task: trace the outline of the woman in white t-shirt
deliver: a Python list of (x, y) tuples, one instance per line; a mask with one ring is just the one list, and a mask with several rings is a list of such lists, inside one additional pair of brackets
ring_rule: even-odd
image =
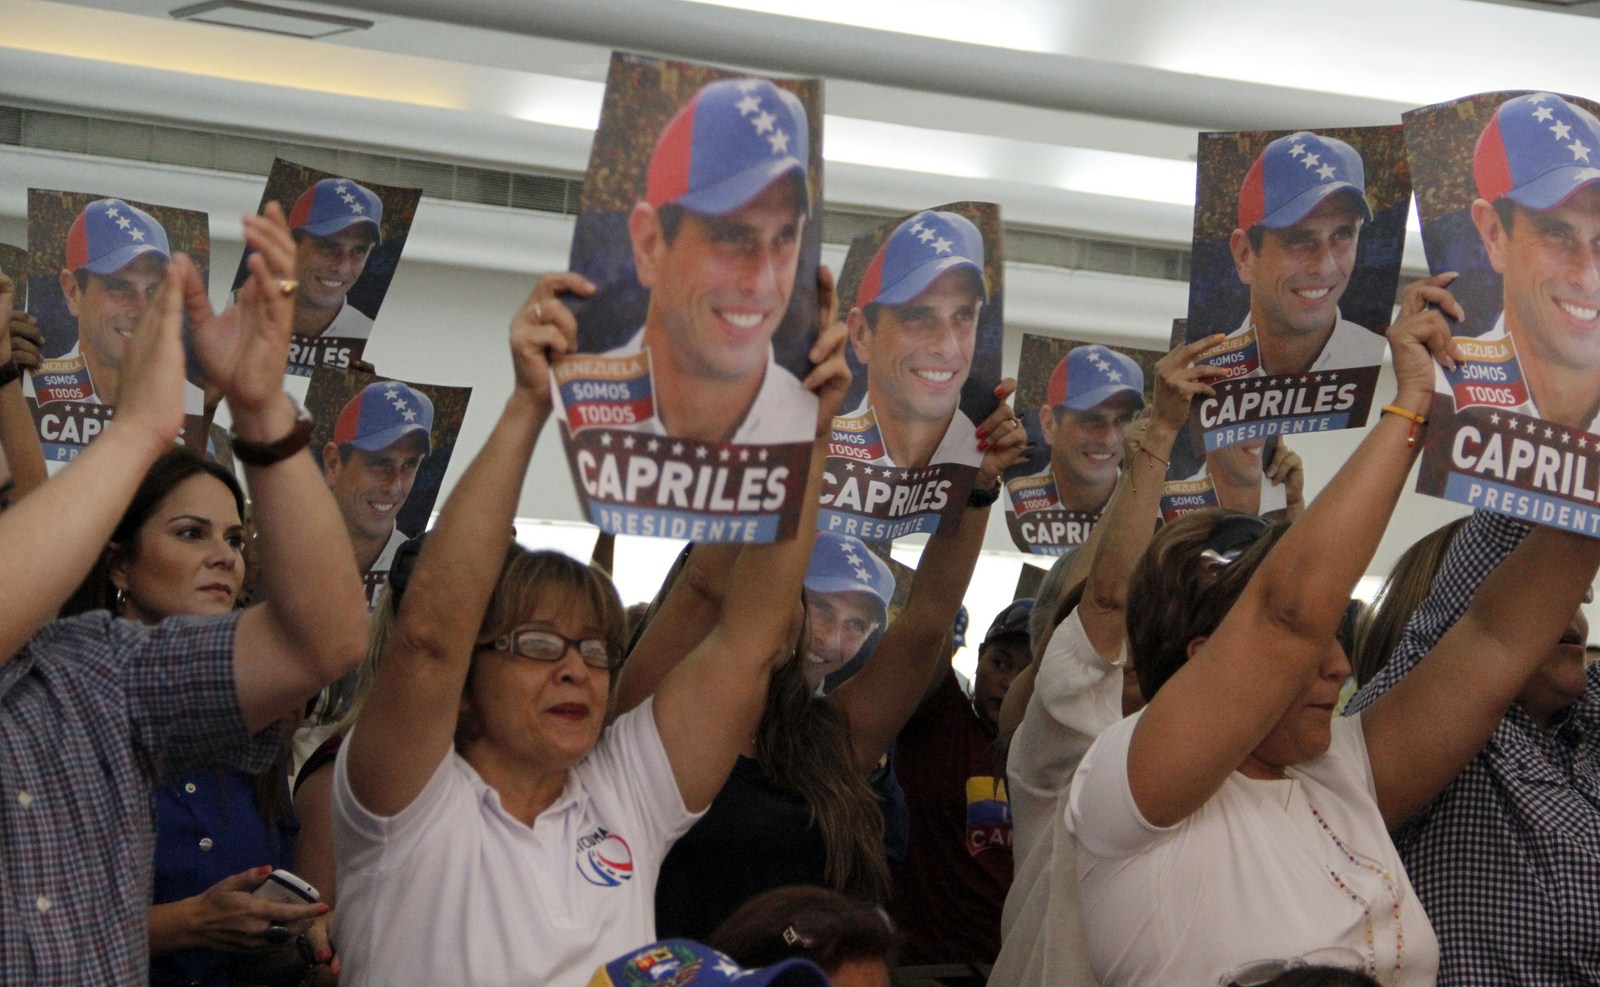
[[(735, 563), (725, 620), (675, 668), (650, 700), (601, 731), (625, 636), (622, 608), (606, 575), (555, 552), (529, 552), (510, 543), (512, 520), (538, 432), (551, 412), (550, 363), (573, 347), (577, 324), (557, 293), (593, 293), (578, 274), (544, 277), (511, 323), (514, 389), (486, 444), (457, 483), (417, 561), (368, 699), (335, 764), (332, 802), (339, 905), (335, 929), (346, 985), (448, 984), (580, 986), (598, 965), (654, 939), (655, 878), (666, 850), (718, 793), (760, 717), (770, 670), (792, 656), (803, 617), (797, 602), (815, 527), (823, 454), (815, 454), (796, 539), (744, 549)], [(806, 382), (819, 396), (819, 423), (829, 423), (850, 377), (843, 360), (843, 325), (826, 325), (810, 355), (818, 365)], [(823, 279), (823, 312), (829, 312), (831, 283)]]
[(1461, 316), (1443, 274), (1409, 286), (1390, 336), (1399, 394), (1350, 459), (1292, 527), (1220, 510), (1191, 514), (1162, 529), (1138, 565), (1128, 591), (1128, 646), (1148, 707), (1107, 730), (1084, 755), (1069, 796), (1066, 821), (1076, 848), (1086, 937), (1093, 972), (1105, 985), (1207, 983), (1247, 962), (1298, 957), (1329, 945), (1358, 950), (1372, 975), (1386, 985), (1432, 985), (1438, 963), (1437, 941), (1387, 834), (1450, 780), (1487, 739), (1506, 706), (1564, 629), (1600, 561), (1600, 544), (1552, 529), (1540, 529), (1484, 584), (1470, 610), (1414, 673), (1359, 717), (1335, 720), (1331, 714), (1350, 666), (1334, 636), (1354, 584), (1370, 561), (1417, 453), (1432, 398), (1432, 361), (1453, 362), (1446, 314)]

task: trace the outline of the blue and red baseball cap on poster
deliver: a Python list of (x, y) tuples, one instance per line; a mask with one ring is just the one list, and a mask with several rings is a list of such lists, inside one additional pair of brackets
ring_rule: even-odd
[(1505, 196), (1524, 208), (1542, 212), (1557, 207), (1578, 191), (1600, 179), (1600, 122), (1590, 112), (1550, 93), (1539, 92), (1514, 98), (1502, 103), (1479, 138), (1474, 153), (1474, 175), (1480, 196), (1491, 202)]
[(809, 129), (805, 109), (796, 95), (762, 78), (725, 79), (707, 84), (667, 123), (654, 149), (647, 174), (646, 200), (653, 209), (672, 203), (698, 213), (721, 216), (742, 208), (779, 179), (793, 174), (799, 182), (803, 212), (811, 212), (808, 183)]
[(981, 233), (969, 219), (954, 212), (924, 211), (900, 223), (880, 247), (864, 272), (856, 294), (855, 307), (862, 308), (871, 303), (895, 305), (909, 302), (947, 271), (962, 268), (974, 271), (987, 301), (987, 288), (984, 282), (984, 246)]
[(1055, 366), (1047, 385), (1046, 402), (1051, 408), (1064, 407), (1074, 411), (1087, 411), (1122, 393), (1132, 394), (1138, 409), (1144, 408), (1144, 374), (1137, 362), (1124, 354), (1099, 344), (1076, 346)]
[(163, 261), (170, 260), (170, 247), (164, 227), (150, 214), (119, 199), (109, 198), (89, 202), (76, 218), (69, 230), (66, 245), (66, 267), (73, 272), (84, 270), (103, 276), (113, 274), (144, 254), (157, 254)]
[(327, 237), (358, 224), (366, 224), (371, 227), (375, 242), (381, 242), (382, 202), (374, 192), (353, 181), (341, 178), (326, 178), (317, 182), (301, 194), (289, 212), (288, 223), (292, 231), (303, 231), (316, 236)]
[(385, 449), (411, 434), (422, 434), (431, 452), (431, 432), (434, 416), (434, 405), (427, 395), (399, 381), (377, 381), (368, 385), (345, 405), (335, 423), (332, 440), (338, 446), (350, 445), (370, 454)]
[(889, 567), (858, 538), (829, 531), (818, 531), (804, 581), (804, 588), (813, 593), (861, 592), (870, 596), (876, 604), (880, 623), (884, 620), (895, 589), (894, 576)]
[(1366, 220), (1371, 221), (1372, 214), (1364, 192), (1364, 163), (1359, 153), (1346, 142), (1307, 131), (1302, 131), (1271, 141), (1253, 163), (1241, 186), (1238, 202), (1239, 229), (1248, 230), (1258, 225), (1270, 229), (1283, 229), (1296, 224), (1331, 195), (1342, 193), (1358, 198)]

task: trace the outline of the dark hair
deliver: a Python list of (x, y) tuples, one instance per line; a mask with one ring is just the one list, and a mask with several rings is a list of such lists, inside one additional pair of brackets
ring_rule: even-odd
[(845, 962), (856, 960), (880, 961), (892, 971), (898, 937), (887, 915), (878, 907), (856, 902), (835, 891), (807, 884), (775, 888), (751, 898), (726, 918), (708, 938), (706, 943), (746, 967), (765, 967), (795, 956), (811, 960), (832, 976)]
[(1264, 243), (1265, 227), (1258, 224), (1249, 228), (1246, 233), (1252, 252), (1259, 253)]
[(804, 658), (809, 648), (807, 635), (802, 633), (793, 656), (772, 672), (762, 719), (757, 729), (755, 758), (765, 779), (802, 797), (809, 807), (812, 821), (820, 829), (826, 851), (825, 875), (831, 887), (861, 900), (887, 901), (891, 883), (883, 839), (884, 821), (875, 794), (855, 764), (855, 752), (849, 724), (833, 703), (815, 697), (804, 675)]
[(187, 479), (202, 474), (215, 478), (229, 489), (241, 519), (245, 516), (245, 498), (237, 479), (225, 468), (184, 447), (174, 447), (155, 461), (136, 490), (126, 510), (111, 534), (110, 543), (88, 575), (60, 609), (60, 616), (66, 617), (101, 609), (112, 610), (116, 592), (110, 574), (115, 565), (136, 560), (139, 552), (138, 534), (161, 500)]
[[(1213, 508), (1192, 512), (1164, 526), (1144, 552), (1130, 580), (1126, 611), (1128, 649), (1143, 696), (1149, 702), (1163, 684), (1187, 662), (1190, 641), (1213, 633), (1240, 596), (1259, 564), (1288, 527), (1286, 522), (1269, 522), (1235, 511)], [(1260, 522), (1259, 535), (1230, 561), (1220, 563), (1204, 556), (1214, 534), (1231, 518), (1250, 518)]]
[(1514, 224), (1517, 206), (1508, 196), (1501, 196), (1493, 201), (1492, 205), (1506, 234), (1511, 234)]

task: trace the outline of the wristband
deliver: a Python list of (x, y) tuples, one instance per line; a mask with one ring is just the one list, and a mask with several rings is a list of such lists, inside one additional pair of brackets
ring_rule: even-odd
[(982, 490), (974, 486), (968, 490), (967, 504), (969, 508), (986, 508), (992, 506), (999, 497), (1001, 488), (1001, 484), (997, 482), (995, 486), (988, 490)]
[(0, 387), (4, 387), (21, 378), (21, 368), (12, 360), (0, 364)]
[(1411, 425), (1407, 436), (1407, 448), (1415, 448), (1419, 429), (1427, 424), (1427, 417), (1394, 404), (1387, 404), (1381, 410), (1381, 414), (1392, 414), (1410, 421)]
[(313, 427), (313, 420), (309, 412), (290, 396), (290, 402), (296, 413), (294, 425), (286, 435), (272, 442), (254, 442), (240, 438), (235, 427), (230, 427), (228, 435), (236, 458), (247, 465), (257, 467), (271, 466), (303, 450), (310, 443)]

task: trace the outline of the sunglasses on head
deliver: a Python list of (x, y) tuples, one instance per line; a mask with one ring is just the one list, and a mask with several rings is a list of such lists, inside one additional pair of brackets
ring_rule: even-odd
[(1254, 515), (1234, 514), (1223, 518), (1215, 524), (1203, 545), (1199, 557), (1201, 562), (1212, 568), (1221, 568), (1237, 560), (1244, 552), (1267, 532), (1272, 524), (1265, 519)]

